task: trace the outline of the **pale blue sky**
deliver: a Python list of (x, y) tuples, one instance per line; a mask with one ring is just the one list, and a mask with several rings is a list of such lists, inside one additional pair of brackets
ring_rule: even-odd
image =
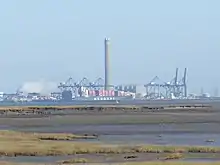
[(103, 45), (105, 36), (111, 37), (111, 79), (113, 83), (134, 83), (143, 84), (149, 82), (156, 74), (162, 79), (168, 81), (174, 76), (175, 68), (178, 67), (183, 71), (186, 66), (188, 69), (188, 82), (190, 91), (200, 91), (201, 86), (204, 86), (204, 90), (208, 90), (212, 92), (214, 87), (220, 87), (219, 62), (220, 56), (220, 0), (214, 0), (113, 0), (109, 1), (105, 0), (0, 0), (0, 46), (1, 68), (1, 77), (0, 90), (9, 91), (13, 91), (24, 82), (29, 81), (36, 81), (43, 79), (50, 81), (63, 81), (71, 76), (76, 79), (87, 77), (92, 80), (103, 76), (104, 72)]

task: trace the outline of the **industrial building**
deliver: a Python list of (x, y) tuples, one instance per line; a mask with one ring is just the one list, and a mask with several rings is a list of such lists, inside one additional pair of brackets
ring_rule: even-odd
[(90, 80), (85, 77), (78, 81), (70, 77), (65, 81), (56, 85), (59, 91), (53, 92), (48, 96), (43, 96), (39, 93), (29, 93), (25, 95), (23, 92), (18, 90), (15, 94), (9, 94), (1, 93), (0, 97), (0, 101), (46, 101), (50, 100), (54, 101), (61, 100), (69, 102), (75, 100), (108, 100), (131, 99), (139, 98), (144, 99), (184, 99), (188, 98), (187, 87), (187, 68), (185, 68), (183, 76), (179, 77), (178, 72), (178, 68), (176, 68), (176, 72), (174, 77), (169, 81), (163, 81), (156, 75), (151, 81), (147, 83), (142, 85), (145, 89), (145, 93), (144, 96), (137, 92), (137, 88), (141, 85), (134, 84), (129, 84), (125, 85), (115, 84), (113, 85), (111, 82), (111, 77), (112, 73), (110, 72), (111, 68), (110, 59), (110, 48), (111, 44), (110, 39), (106, 37), (104, 40), (104, 78), (98, 78), (95, 80)]
[[(80, 81), (76, 82), (74, 82), (72, 78), (69, 78), (68, 80), (63, 83), (60, 83), (58, 87), (60, 90), (62, 94), (62, 98), (66, 98), (68, 94), (68, 98), (69, 97), (71, 96), (74, 99), (84, 98), (85, 99), (93, 99), (97, 98), (104, 97), (107, 99), (112, 99), (116, 97), (134, 97), (135, 93), (136, 86), (132, 85), (122, 86), (107, 85), (106, 84), (102, 78), (99, 78), (95, 81), (91, 81), (86, 78), (84, 78)], [(106, 85), (107, 87), (107, 89), (106, 90)]]

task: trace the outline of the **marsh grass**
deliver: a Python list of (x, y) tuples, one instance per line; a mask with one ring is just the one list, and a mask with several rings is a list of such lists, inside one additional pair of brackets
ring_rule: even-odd
[(84, 158), (74, 158), (76, 159), (71, 159), (58, 162), (58, 165), (69, 164), (82, 163), (88, 163), (88, 160)]
[(51, 134), (29, 133), (10, 131), (0, 131), (0, 156), (45, 156), (64, 155), (87, 154), (94, 154), (98, 153), (103, 154), (113, 154), (136, 153), (193, 153), (220, 153), (220, 148), (204, 147), (192, 147), (170, 146), (158, 146), (154, 145), (136, 146), (128, 146), (108, 145), (98, 144), (86, 142), (68, 141), (46, 140), (42, 140), (44, 136), (49, 137), (56, 137), (48, 139), (59, 139), (60, 135), (62, 140), (66, 138), (63, 138), (70, 135), (68, 134)]
[(34, 133), (34, 136), (42, 140), (67, 140), (82, 139), (95, 139), (98, 137), (94, 135), (95, 136), (91, 135), (77, 135), (64, 133), (60, 134), (54, 133)]
[(0, 140), (4, 140), (4, 139), (8, 140), (12, 139), (10, 140), (37, 140), (66, 140), (83, 139), (93, 139), (97, 138), (97, 136), (89, 135), (76, 135), (68, 133), (36, 133), (22, 132), (10, 131), (4, 130), (0, 130)]
[(168, 155), (163, 159), (165, 160), (169, 160), (178, 159), (182, 159), (183, 158), (183, 154), (179, 153), (172, 153)]

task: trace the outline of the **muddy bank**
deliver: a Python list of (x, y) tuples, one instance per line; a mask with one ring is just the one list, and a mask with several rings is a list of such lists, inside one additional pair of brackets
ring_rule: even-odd
[(157, 105), (130, 105), (126, 106), (116, 105), (108, 105), (86, 106), (34, 106), (5, 106), (7, 107), (1, 106), (0, 109), (0, 117), (3, 118), (23, 118), (32, 117), (30, 118), (39, 117), (46, 117), (56, 115), (75, 115), (79, 113), (96, 113), (105, 112), (106, 116), (109, 112), (109, 114), (114, 114), (133, 113), (137, 112), (140, 113), (155, 112), (159, 111), (174, 112), (198, 112), (217, 112), (216, 109), (209, 105), (186, 105), (188, 104), (180, 106), (174, 105), (161, 106)]
[(156, 134), (154, 135), (163, 134), (193, 134), (191, 133), (200, 134), (220, 134), (220, 113), (214, 113), (216, 112), (208, 113), (172, 112), (173, 113), (162, 111), (158, 112), (150, 112), (146, 113), (142, 112), (122, 113), (121, 114), (115, 113), (111, 114), (103, 112), (91, 113), (79, 112), (73, 115), (59, 116), (52, 116), (44, 118), (0, 118), (0, 129), (8, 129), (25, 131), (46, 132), (63, 132), (81, 134), (87, 134), (110, 135), (135, 135), (133, 134), (142, 135)]
[[(31, 133), (12, 131), (0, 131), (0, 156), (6, 157), (33, 156), (57, 156), (78, 155), (82, 154), (86, 155), (93, 154), (104, 154), (108, 155), (115, 154), (113, 155), (121, 154), (125, 154), (154, 153), (154, 154), (158, 153), (163, 154), (180, 152), (185, 154), (192, 153), (207, 153), (211, 154), (211, 153), (215, 154), (220, 153), (220, 147), (212, 147), (190, 146), (180, 146), (154, 145), (133, 145), (129, 144), (121, 145), (112, 145), (104, 143), (102, 144), (83, 142), (74, 141), (75, 138), (83, 137), (76, 135), (69, 134), (45, 133)], [(66, 141), (72, 138), (73, 141)], [(7, 147), (12, 143), (11, 147)], [(68, 139), (65, 141), (62, 139)], [(59, 141), (61, 139), (64, 141)]]
[[(45, 133), (37, 133), (16, 132), (12, 131), (0, 131), (0, 155), (1, 153), (0, 161), (8, 161), (18, 163), (56, 163), (60, 162), (65, 163), (75, 162), (74, 163), (80, 162), (89, 163), (117, 163), (130, 162), (153, 161), (161, 162), (173, 160), (184, 161), (195, 161), (202, 160), (217, 161), (220, 156), (220, 148), (216, 147), (183, 146), (170, 146), (162, 145), (158, 146), (146, 145), (138, 145), (132, 146), (129, 142), (125, 145), (107, 145), (107, 143), (99, 144), (85, 142), (69, 141), (56, 141), (62, 139), (66, 139), (79, 137), (80, 136), (69, 134)], [(7, 147), (12, 143), (11, 147)]]
[(113, 104), (101, 105), (97, 104), (93, 105), (69, 105), (63, 106), (65, 105), (49, 106), (27, 106), (23, 105), (13, 106), (0, 106), (0, 110), (2, 111), (6, 110), (7, 111), (16, 111), (35, 110), (68, 110), (66, 109), (73, 110), (145, 110), (150, 109), (148, 110), (157, 109), (174, 108), (181, 109), (190, 108), (194, 109), (199, 108), (199, 109), (215, 107), (211, 104), (195, 104), (191, 103), (179, 104), (165, 104), (167, 105), (152, 103), (146, 104), (137, 105), (130, 103), (132, 104), (127, 105)]
[(4, 117), (0, 118), (0, 125), (23, 126), (45, 126), (62, 125), (85, 124), (157, 124), (174, 123), (178, 124), (189, 123), (220, 123), (220, 110), (218, 111), (203, 112), (197, 111), (199, 112), (191, 111), (180, 111), (170, 112), (166, 110), (162, 110), (160, 111), (151, 112), (141, 111), (127, 111), (123, 112), (117, 111), (106, 112), (84, 111), (74, 111), (74, 114), (70, 114), (62, 115), (62, 114), (38, 117), (39, 118), (33, 118), (22, 116), (22, 115), (17, 118)]
[(87, 112), (85, 111), (81, 112), (77, 111), (74, 115), (60, 115), (43, 118), (0, 118), (0, 129), (14, 130), (32, 132), (42, 132), (69, 133), (81, 135), (94, 135), (92, 134), (98, 135), (98, 140), (79, 140), (83, 142), (87, 141), (99, 143), (116, 144), (123, 144), (128, 143), (135, 144), (148, 144), (171, 145), (175, 145), (220, 146), (219, 135), (220, 137), (220, 113), (213, 111), (209, 113), (205, 112), (201, 113), (202, 112), (169, 112), (165, 111), (147, 112), (134, 111), (132, 112), (115, 112), (111, 113), (107, 112)]
[(45, 125), (41, 127), (34, 125), (23, 126), (21, 125), (16, 126), (12, 125), (4, 126), (0, 128), (5, 129), (14, 129), (23, 131), (46, 132), (55, 132), (60, 133), (64, 132), (80, 134), (84, 134), (89, 133), (89, 134), (108, 135), (142, 135), (146, 136), (148, 135), (171, 134), (194, 134), (192, 133), (199, 134), (219, 134), (220, 132), (220, 123), (192, 123), (180, 124), (176, 123), (170, 124), (171, 123), (163, 124), (96, 124), (92, 125), (88, 124), (80, 124), (74, 125), (76, 124), (68, 125), (59, 125), (58, 123), (54, 123), (54, 125)]
[(134, 154), (89, 154), (70, 156), (59, 156), (53, 157), (55, 156), (41, 157), (4, 157), (0, 159), (0, 161), (4, 161), (20, 163), (24, 162), (29, 163), (45, 163), (62, 164), (61, 162), (68, 164), (68, 162), (72, 162), (83, 161), (86, 163), (115, 163), (134, 162), (155, 161), (159, 162), (172, 161), (196, 162), (202, 161), (211, 162), (220, 161), (220, 155), (218, 154), (213, 155), (200, 153), (202, 154), (170, 154), (150, 153), (138, 153)]

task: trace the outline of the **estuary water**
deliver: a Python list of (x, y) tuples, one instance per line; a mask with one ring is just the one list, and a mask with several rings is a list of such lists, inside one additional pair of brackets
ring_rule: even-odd
[(98, 139), (86, 140), (87, 141), (98, 142), (102, 143), (115, 144), (132, 144), (136, 145), (141, 144), (170, 145), (184, 145), (207, 146), (220, 146), (220, 133), (211, 133), (203, 131), (205, 127), (213, 127), (216, 125), (198, 124), (194, 124), (188, 125), (182, 126), (184, 125), (166, 124), (161, 125), (159, 124), (146, 124), (148, 125), (140, 124), (124, 125), (120, 125), (59, 125), (43, 127), (17, 127), (1, 126), (1, 129), (7, 129), (20, 131), (35, 132), (49, 132), (64, 133), (83, 134), (87, 134), (91, 135), (96, 133), (99, 137)]

